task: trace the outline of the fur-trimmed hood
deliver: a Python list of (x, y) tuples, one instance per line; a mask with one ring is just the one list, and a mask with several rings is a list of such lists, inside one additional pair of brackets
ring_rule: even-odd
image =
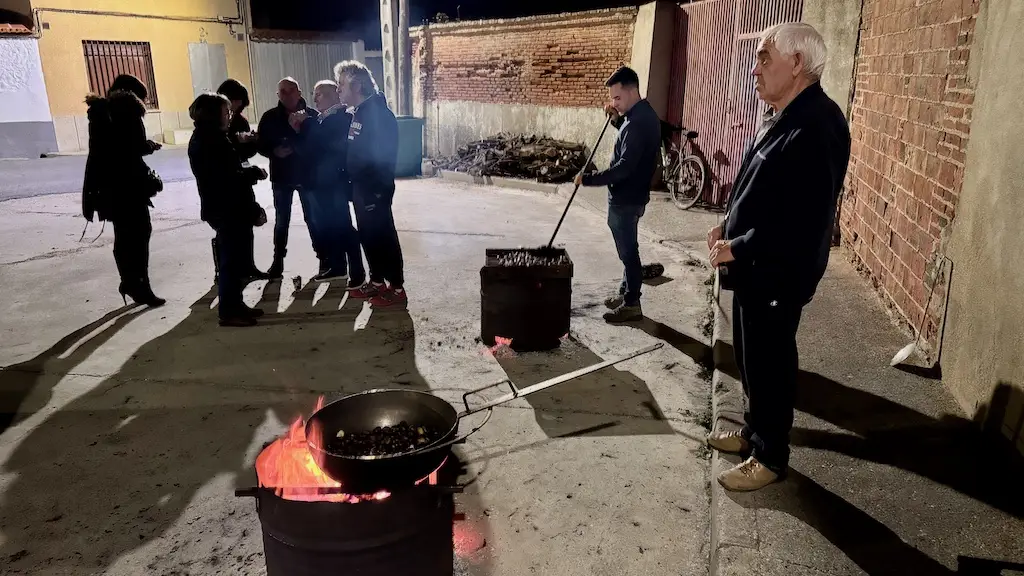
[(88, 107), (88, 116), (91, 121), (97, 114), (103, 114), (108, 116), (128, 118), (133, 117), (143, 118), (146, 113), (145, 105), (133, 92), (117, 90), (112, 92), (105, 97), (92, 94), (88, 95), (85, 101)]

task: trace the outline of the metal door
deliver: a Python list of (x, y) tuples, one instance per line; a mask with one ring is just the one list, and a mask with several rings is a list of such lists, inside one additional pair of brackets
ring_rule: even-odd
[(225, 44), (210, 44), (202, 42), (188, 44), (189, 59), (194, 96), (198, 96), (203, 93), (216, 91), (220, 84), (227, 79), (227, 66)]
[(351, 42), (319, 42), (260, 40), (254, 39), (250, 44), (250, 54), (253, 74), (251, 122), (257, 122), (261, 114), (277, 105), (277, 85), (282, 78), (290, 76), (298, 82), (309, 105), (313, 104), (312, 90), (316, 82), (327, 79), (333, 79), (333, 66), (339, 62), (356, 57), (356, 44)]
[(784, 22), (801, 20), (803, 0), (699, 0), (682, 6), (684, 17), (678, 29), (673, 72), (682, 76), (670, 87), (671, 106), (681, 108), (682, 125), (698, 132), (697, 147), (711, 169), (713, 185), (702, 200), (714, 206), (725, 206), (742, 157), (760, 122), (763, 106), (757, 96), (752, 72), (760, 32), (769, 26)]

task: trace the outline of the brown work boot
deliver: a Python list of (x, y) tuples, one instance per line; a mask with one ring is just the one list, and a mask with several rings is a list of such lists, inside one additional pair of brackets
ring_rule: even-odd
[(718, 475), (718, 481), (726, 490), (741, 492), (747, 492), (759, 490), (779, 480), (780, 476), (763, 465), (755, 457), (751, 457), (740, 464)]
[(706, 441), (709, 447), (724, 453), (735, 454), (746, 454), (750, 452), (751, 448), (749, 441), (742, 437), (741, 431), (719, 431), (710, 433), (707, 437)]
[(624, 304), (624, 298), (622, 294), (617, 295), (608, 297), (604, 300), (604, 304), (608, 309), (613, 310), (617, 309)]

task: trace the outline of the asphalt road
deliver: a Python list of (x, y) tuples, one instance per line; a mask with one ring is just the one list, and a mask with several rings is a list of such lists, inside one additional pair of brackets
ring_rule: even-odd
[[(0, 161), (0, 202), (11, 199), (80, 192), (82, 185), (86, 155), (46, 158), (4, 160)], [(187, 158), (187, 151), (183, 148), (159, 150), (147, 159), (147, 163), (160, 174), (165, 183), (189, 180), (193, 179)]]

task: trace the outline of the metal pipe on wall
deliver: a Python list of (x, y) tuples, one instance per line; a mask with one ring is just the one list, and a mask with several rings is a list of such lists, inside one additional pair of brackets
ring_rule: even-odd
[(33, 8), (32, 12), (35, 25), (33, 36), (37, 38), (41, 37), (43, 28), (41, 14), (45, 12), (81, 15), (163, 20), (168, 21), (211, 23), (227, 25), (240, 25), (245, 23), (244, 12), (242, 5), (243, 0), (235, 0), (236, 10), (236, 16), (201, 17), (197, 16), (175, 16), (112, 11), (77, 9), (49, 8), (45, 7)]

